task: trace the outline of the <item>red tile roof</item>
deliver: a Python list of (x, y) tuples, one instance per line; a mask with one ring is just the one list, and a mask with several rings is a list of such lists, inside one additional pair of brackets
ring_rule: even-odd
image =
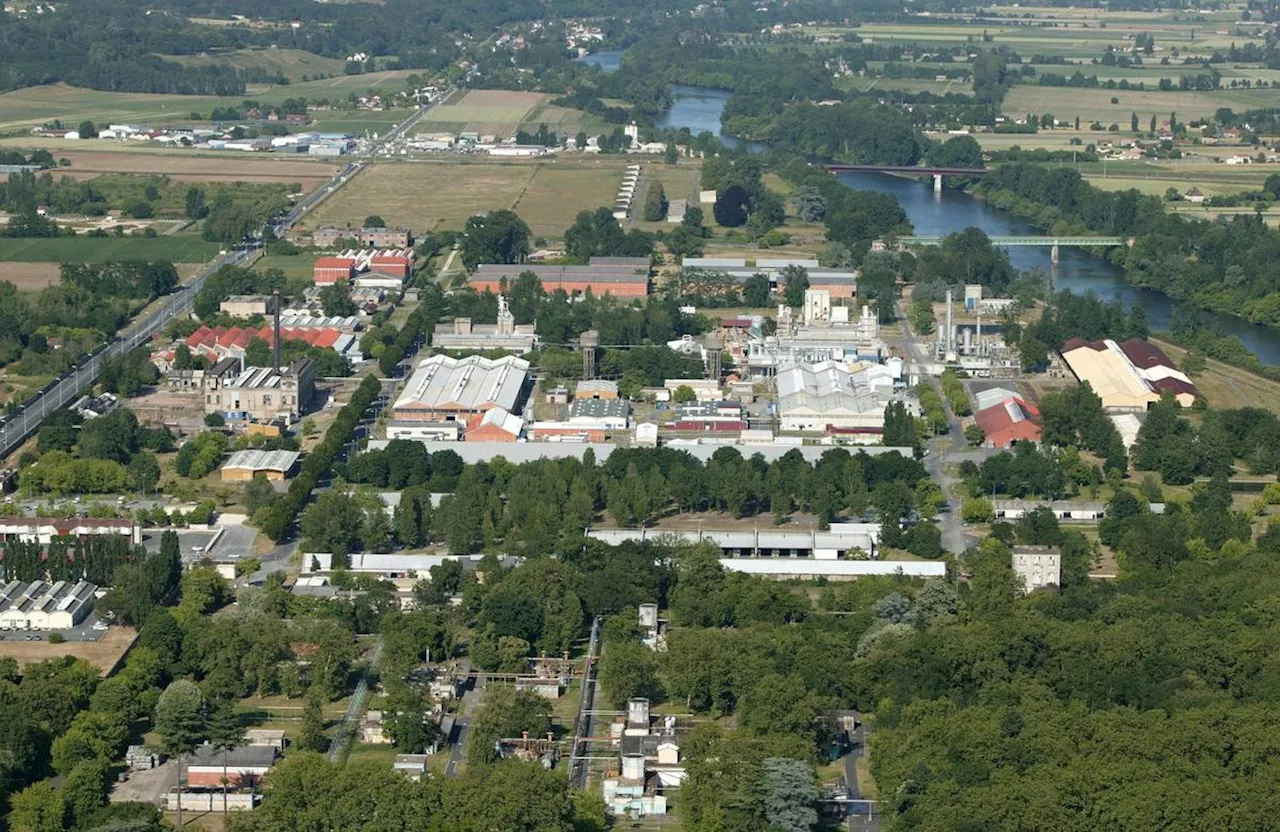
[(1039, 412), (1020, 397), (1014, 396), (983, 410), (977, 411), (974, 415), (975, 421), (983, 430), (986, 435), (986, 442), (996, 447), (1005, 447), (1019, 440), (1040, 441), (1040, 426), (1033, 420), (1039, 417)]

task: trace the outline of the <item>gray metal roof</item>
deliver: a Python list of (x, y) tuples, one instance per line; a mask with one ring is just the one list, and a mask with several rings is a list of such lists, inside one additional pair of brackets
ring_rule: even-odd
[(867, 388), (857, 389), (854, 384), (853, 375), (842, 365), (829, 361), (816, 364), (793, 365), (779, 371), (776, 380), (778, 392), (779, 410), (783, 413), (803, 409), (824, 414), (842, 412), (863, 413), (875, 410), (881, 405), (877, 395)]
[(224, 752), (209, 745), (202, 745), (197, 747), (188, 760), (188, 767), (214, 767), (221, 769), (225, 764), (228, 769), (269, 767), (273, 765), (277, 756), (276, 748), (268, 745), (254, 746), (244, 746)]
[(244, 450), (233, 453), (221, 470), (245, 468), (255, 471), (264, 471), (268, 470), (286, 472), (291, 469), (300, 457), (300, 452), (296, 451), (280, 450), (271, 451), (263, 450)]
[(604, 399), (585, 398), (581, 399), (574, 399), (570, 406), (570, 418), (591, 418), (595, 419), (608, 418), (624, 418), (630, 415), (631, 403), (624, 399)]
[(443, 355), (436, 355), (421, 361), (392, 409), (411, 409), (478, 410), (496, 406), (514, 412), (528, 374), (529, 362), (512, 355), (494, 360), (476, 355), (458, 359)]

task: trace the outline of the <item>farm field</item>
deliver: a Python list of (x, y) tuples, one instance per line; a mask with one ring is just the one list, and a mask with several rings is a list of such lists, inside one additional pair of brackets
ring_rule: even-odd
[(418, 133), (450, 133), (473, 132), (505, 138), (512, 137), (521, 128), (533, 132), (543, 123), (554, 131), (573, 134), (582, 129), (603, 128), (602, 120), (583, 111), (551, 105), (554, 96), (528, 92), (493, 90), (469, 90), (465, 94), (435, 108), (418, 124)]
[[(331, 162), (299, 158), (258, 156), (242, 153), (197, 154), (171, 151), (158, 152), (128, 148), (134, 152), (123, 150), (100, 150), (95, 146), (93, 150), (66, 149), (69, 145), (79, 148), (80, 144), (63, 141), (58, 147), (57, 157), (69, 160), (71, 166), (49, 171), (56, 179), (64, 175), (87, 179), (107, 174), (163, 175), (178, 181), (203, 182), (261, 182), (298, 183), (308, 190), (332, 177), (337, 168)], [(10, 139), (0, 143), (0, 147), (20, 146), (25, 149), (31, 146), (30, 142), (23, 144), (20, 140)]]
[(310, 78), (320, 75), (343, 75), (345, 62), (320, 56), (303, 50), (270, 48), (266, 49), (215, 50), (195, 55), (159, 55), (162, 59), (191, 67), (220, 66), (231, 67), (238, 70), (259, 69), (289, 78), (293, 83), (302, 81), (304, 75)]
[[(1271, 90), (1221, 90), (1210, 93), (1119, 90), (1033, 86), (1020, 85), (1012, 88), (1004, 99), (1003, 112), (1009, 116), (1050, 113), (1059, 119), (1070, 119), (1079, 116), (1083, 122), (1099, 121), (1103, 124), (1118, 123), (1122, 129), (1128, 129), (1131, 113), (1136, 112), (1144, 130), (1153, 114), (1161, 122), (1167, 122), (1170, 112), (1176, 112), (1180, 122), (1211, 116), (1215, 110), (1225, 107), (1239, 110), (1272, 106), (1278, 94)], [(1113, 97), (1119, 101), (1115, 104), (1110, 103)]]
[(53, 262), (0, 262), (0, 281), (12, 283), (20, 293), (37, 292), (59, 281), (60, 277), (60, 264)]
[(494, 90), (468, 90), (463, 96), (454, 98), (436, 107), (421, 120), (419, 132), (475, 132), (485, 134), (490, 133), (504, 137), (514, 135), (518, 127), (534, 109), (539, 107), (551, 97), (540, 93)]
[(835, 87), (863, 93), (879, 90), (889, 90), (913, 93), (928, 92), (937, 95), (956, 94), (971, 95), (973, 91), (970, 83), (956, 79), (942, 81), (912, 78), (866, 77), (848, 76), (837, 81)]
[[(192, 112), (208, 115), (214, 107), (238, 106), (243, 100), (252, 99), (269, 106), (290, 98), (304, 97), (310, 100), (345, 100), (350, 93), (362, 94), (371, 90), (400, 90), (411, 71), (397, 70), (331, 78), (287, 85), (251, 85), (243, 96), (229, 97), (107, 92), (54, 84), (22, 89), (0, 95), (0, 132), (8, 132), (58, 119), (72, 128), (83, 120), (122, 122), (166, 123), (190, 121)], [(324, 111), (314, 114), (318, 120)]]
[(220, 247), (218, 243), (208, 242), (198, 237), (180, 236), (147, 238), (138, 237), (106, 238), (75, 237), (71, 238), (0, 238), (0, 261), (41, 263), (54, 262), (99, 262), (123, 260), (167, 260), (177, 263), (197, 264), (207, 262), (215, 257)]
[(48, 659), (66, 656), (82, 659), (97, 668), (103, 676), (110, 672), (132, 644), (137, 634), (133, 628), (112, 625), (104, 634), (102, 638), (95, 642), (68, 641), (60, 644), (53, 644), (46, 641), (0, 641), (0, 655), (14, 658), (21, 667)]
[(491, 162), (470, 161), (381, 163), (372, 166), (318, 208), (307, 227), (336, 224), (357, 224), (370, 214), (381, 215), (389, 225), (401, 225), (420, 232), (441, 229), (461, 229), (471, 215), (501, 208), (516, 210), (538, 236), (560, 236), (571, 224), (579, 211), (613, 204), (624, 166), (632, 161), (627, 157), (575, 160)]

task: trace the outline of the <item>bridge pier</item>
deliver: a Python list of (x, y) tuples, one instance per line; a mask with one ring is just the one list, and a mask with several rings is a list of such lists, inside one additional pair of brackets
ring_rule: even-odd
[(940, 174), (933, 175), (934, 193), (939, 195), (943, 189), (943, 176)]
[(1051, 249), (1051, 263), (1056, 266), (1059, 262), (1059, 243), (1055, 240)]

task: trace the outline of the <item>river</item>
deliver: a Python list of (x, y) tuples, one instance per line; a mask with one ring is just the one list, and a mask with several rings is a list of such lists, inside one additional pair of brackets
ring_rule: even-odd
[[(935, 195), (931, 178), (907, 178), (875, 173), (841, 174), (840, 181), (852, 188), (895, 195), (919, 235), (944, 235), (977, 226), (990, 236), (1036, 235), (1042, 232), (1011, 214), (995, 208), (965, 192), (949, 189)], [(1077, 249), (1062, 247), (1058, 266), (1052, 266), (1050, 249), (1038, 247), (1011, 247), (1008, 252), (1017, 269), (1043, 268), (1051, 277), (1054, 288), (1080, 293), (1093, 292), (1105, 301), (1120, 300), (1126, 308), (1142, 305), (1153, 330), (1168, 330), (1176, 302), (1162, 293), (1129, 284), (1124, 280), (1122, 270), (1107, 261)], [(678, 85), (673, 88), (674, 105), (656, 125), (667, 128), (688, 128), (696, 135), (706, 130), (715, 134), (729, 147), (742, 146), (742, 140), (722, 134), (720, 117), (729, 96), (728, 91)], [(1265, 364), (1280, 364), (1280, 332), (1230, 316), (1215, 315), (1224, 333), (1235, 334)], [(758, 150), (759, 144), (747, 143), (749, 150)]]

